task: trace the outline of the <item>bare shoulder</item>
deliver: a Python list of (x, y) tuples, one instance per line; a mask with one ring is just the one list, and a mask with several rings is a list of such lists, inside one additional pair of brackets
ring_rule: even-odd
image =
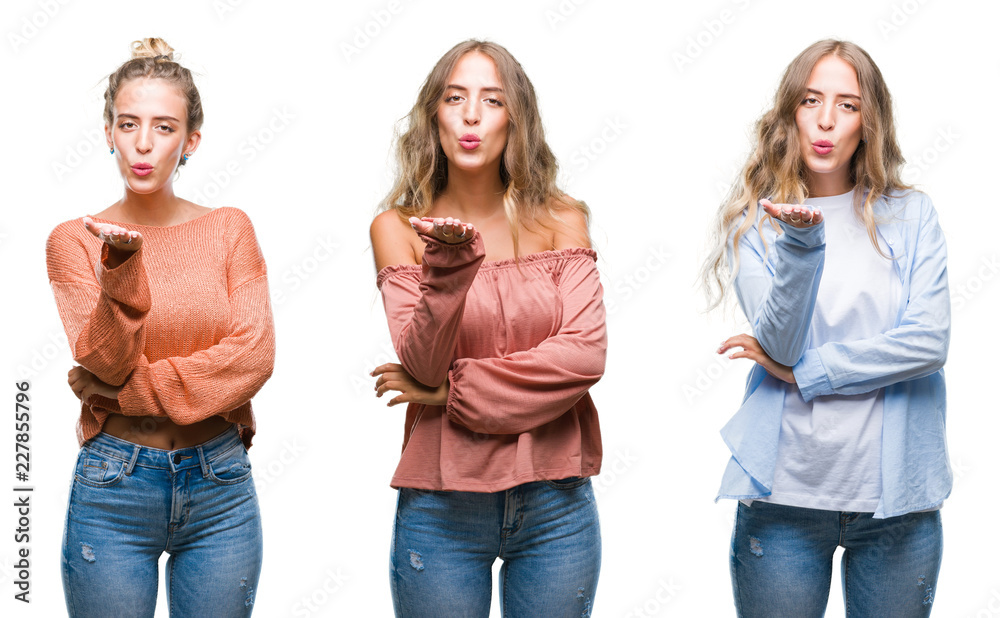
[(376, 271), (380, 271), (387, 266), (400, 265), (419, 265), (418, 246), (419, 239), (407, 221), (401, 218), (396, 210), (392, 209), (381, 213), (375, 217), (370, 226), (370, 236), (374, 254)]
[(589, 232), (589, 211), (584, 203), (567, 197), (562, 200), (552, 199), (549, 204), (552, 215), (552, 228), (554, 232), (553, 247), (556, 250), (571, 248), (591, 248)]

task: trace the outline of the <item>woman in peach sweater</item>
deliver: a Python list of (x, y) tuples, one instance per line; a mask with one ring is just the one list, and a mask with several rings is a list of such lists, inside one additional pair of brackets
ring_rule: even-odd
[(391, 554), (391, 586), (397, 616), (488, 616), (493, 562), (501, 557), (501, 606), (508, 615), (580, 616), (590, 614), (600, 569), (600, 530), (589, 477), (599, 473), (602, 453), (597, 412), (587, 390), (603, 375), (606, 349), (605, 315), (595, 253), (589, 247), (586, 207), (557, 189), (555, 160), (544, 138), (533, 88), (517, 61), (500, 45), (467, 40), (445, 54), (430, 73), (409, 116), (409, 130), (399, 139), (400, 176), (370, 228), (379, 285), (399, 362), (375, 369), (377, 394), (399, 391), (389, 404), (408, 403), (401, 460), (391, 483), (399, 490)]
[(110, 76), (105, 105), (106, 137), (125, 184), (124, 197), (97, 215), (64, 222), (51, 233), (47, 247), (48, 273), (77, 367), (70, 370), (69, 383), (83, 404), (77, 431), (81, 447), (67, 513), (62, 564), (67, 608), (71, 616), (153, 616), (157, 591), (157, 560), (163, 551), (168, 552), (167, 577), (171, 616), (247, 616), (251, 614), (261, 563), (261, 533), (259, 511), (246, 452), (255, 430), (250, 400), (272, 373), (274, 340), (265, 266), (249, 218), (236, 208), (208, 209), (173, 195), (174, 172), (198, 149), (203, 112), (190, 72), (172, 60), (172, 49), (158, 38), (134, 42), (133, 57)]

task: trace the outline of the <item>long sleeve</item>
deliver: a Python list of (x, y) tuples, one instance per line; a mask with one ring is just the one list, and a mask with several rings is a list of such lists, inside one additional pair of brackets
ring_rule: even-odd
[(921, 196), (919, 212), (905, 212), (896, 225), (916, 225), (915, 242), (893, 258), (902, 262), (901, 268), (908, 268), (908, 285), (904, 290), (905, 305), (898, 326), (874, 337), (848, 342), (831, 342), (808, 350), (792, 369), (802, 397), (807, 401), (822, 395), (836, 394), (851, 395), (864, 393), (899, 382), (927, 376), (937, 371), (945, 364), (950, 336), (950, 301), (948, 289), (945, 242), (934, 208), (925, 196)]
[(823, 268), (825, 254), (824, 223), (807, 228), (797, 228), (778, 222), (784, 232), (771, 244), (769, 256), (765, 257), (764, 245), (758, 232), (759, 221), (740, 238), (740, 267), (734, 282), (734, 289), (744, 313), (750, 321), (754, 336), (772, 359), (781, 364), (794, 365), (805, 351)]
[(449, 375), (450, 388), (446, 411), (450, 419), (475, 432), (491, 434), (519, 434), (547, 424), (570, 410), (604, 374), (607, 343), (602, 289), (593, 253), (582, 249), (580, 253), (562, 262), (558, 280), (559, 295), (561, 300), (562, 322), (556, 333), (540, 342), (536, 347), (497, 358), (460, 358), (455, 360)]
[(74, 360), (108, 384), (121, 385), (138, 364), (145, 344), (144, 322), (151, 305), (151, 296), (141, 248), (116, 268), (106, 268), (107, 246), (86, 232), (80, 220), (73, 220), (58, 226), (49, 237), (46, 249), (47, 270), (60, 317), (66, 332)]
[(445, 244), (425, 235), (420, 236), (427, 244), (423, 257), (420, 278), (404, 276), (392, 276), (393, 266), (383, 270), (377, 279), (382, 294), (392, 342), (402, 365), (416, 381), (435, 388), (444, 382), (453, 359), (467, 294), (485, 257), (485, 247), (477, 230), (472, 238), (463, 243)]
[(231, 411), (244, 405), (257, 393), (272, 373), (275, 353), (274, 331), (265, 266), (254, 231), (246, 215), (232, 208), (236, 220), (227, 225), (226, 277), (230, 315), (227, 332), (216, 344), (185, 356), (172, 356), (151, 362), (143, 355), (119, 394), (118, 399), (123, 415), (165, 415), (179, 425), (195, 423), (214, 415)]

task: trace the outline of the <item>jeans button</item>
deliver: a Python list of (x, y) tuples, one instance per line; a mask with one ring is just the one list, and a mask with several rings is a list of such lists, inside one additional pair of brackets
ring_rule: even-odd
[(178, 465), (181, 461), (181, 456), (179, 453), (175, 453), (173, 457), (173, 461), (174, 465)]

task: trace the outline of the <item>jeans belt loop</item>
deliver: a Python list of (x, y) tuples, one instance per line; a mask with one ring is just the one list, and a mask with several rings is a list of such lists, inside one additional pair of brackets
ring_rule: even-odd
[(133, 449), (133, 453), (131, 457), (126, 466), (125, 472), (127, 476), (131, 476), (138, 457), (140, 453), (142, 447), (136, 444)]
[(209, 468), (207, 460), (203, 449), (201, 445), (195, 447), (198, 453), (201, 469), (204, 477), (209, 477)]

